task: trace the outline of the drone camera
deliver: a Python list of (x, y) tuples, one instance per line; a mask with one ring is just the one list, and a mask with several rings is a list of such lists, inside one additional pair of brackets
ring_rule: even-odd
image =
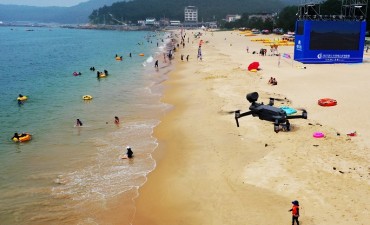
[(247, 95), (246, 97), (249, 102), (252, 103), (256, 102), (258, 100), (259, 94), (257, 92), (253, 92), (248, 94)]

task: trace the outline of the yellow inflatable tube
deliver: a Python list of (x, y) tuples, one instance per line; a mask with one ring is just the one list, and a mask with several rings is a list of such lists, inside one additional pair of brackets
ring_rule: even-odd
[(90, 100), (94, 98), (90, 95), (85, 95), (81, 98), (84, 100)]
[(24, 97), (18, 97), (17, 100), (24, 101), (28, 99), (28, 97), (26, 96), (22, 96)]

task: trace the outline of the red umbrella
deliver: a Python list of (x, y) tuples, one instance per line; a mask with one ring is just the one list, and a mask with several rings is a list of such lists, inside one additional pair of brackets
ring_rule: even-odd
[(254, 70), (258, 70), (260, 64), (258, 63), (260, 62), (252, 62), (248, 67), (248, 69), (249, 71)]

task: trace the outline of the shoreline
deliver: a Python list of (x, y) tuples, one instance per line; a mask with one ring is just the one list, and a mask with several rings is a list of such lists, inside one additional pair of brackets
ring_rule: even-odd
[[(361, 126), (361, 122), (342, 120), (338, 124), (339, 117), (331, 114), (352, 115), (347, 107), (338, 106), (322, 114), (322, 108), (315, 106), (317, 96), (313, 96), (313, 90), (303, 88), (302, 84), (317, 86), (316, 79), (309, 78), (308, 74), (322, 74), (324, 68), (336, 69), (339, 75), (335, 78), (347, 85), (349, 81), (344, 74), (349, 70), (362, 74), (352, 86), (366, 79), (361, 72), (370, 67), (367, 62), (359, 66), (339, 65), (307, 65), (308, 69), (303, 70), (284, 61), (278, 68), (276, 58), (246, 54), (243, 50), (247, 44), (251, 50), (256, 50), (262, 46), (235, 32), (208, 32), (201, 38), (210, 42), (204, 45), (204, 57), (203, 62), (196, 61), (197, 39), (192, 45), (180, 50), (179, 54), (191, 54), (191, 62), (182, 62), (176, 57), (176, 67), (165, 83), (165, 92), (162, 101), (174, 106), (173, 110), (167, 113), (154, 131), (154, 136), (159, 140), (159, 146), (153, 154), (158, 166), (149, 174), (147, 182), (139, 190), (139, 196), (136, 200), (136, 212), (133, 224), (278, 224), (289, 223), (291, 219), (289, 212), (290, 202), (296, 199), (301, 202), (301, 221), (306, 224), (315, 224), (325, 221), (326, 224), (365, 224), (370, 221), (366, 216), (369, 211), (366, 201), (362, 196), (370, 196), (369, 190), (368, 157), (366, 153), (369, 146), (367, 139), (370, 134)], [(244, 94), (258, 90), (262, 102), (272, 95), (291, 99), (294, 107), (306, 106), (309, 113), (309, 120), (294, 120), (292, 132), (275, 133), (270, 123), (253, 118), (244, 118), (240, 120), (242, 126), (237, 129), (232, 115), (225, 115), (226, 111), (241, 109), (245, 111), (248, 106)], [(330, 83), (333, 74), (328, 74), (328, 78), (322, 78), (323, 87), (318, 86), (323, 94), (334, 94), (344, 105), (349, 104), (342, 90), (326, 90), (324, 85)], [(361, 132), (357, 140), (349, 140), (344, 133), (348, 126), (347, 122), (357, 126)], [(260, 60), (263, 70), (255, 74), (246, 71), (246, 67), (251, 60)], [(319, 129), (327, 134), (323, 140), (312, 139), (312, 133)], [(268, 86), (266, 82), (270, 76), (276, 76), (279, 82), (279, 86)], [(291, 52), (293, 47), (282, 47), (281, 52)], [(338, 131), (343, 135), (337, 136)]]

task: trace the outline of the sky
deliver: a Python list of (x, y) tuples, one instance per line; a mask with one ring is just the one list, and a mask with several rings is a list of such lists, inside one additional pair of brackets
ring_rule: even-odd
[(0, 0), (0, 4), (6, 4), (19, 5), (38, 6), (73, 6), (78, 4), (82, 2), (86, 2), (89, 0)]

